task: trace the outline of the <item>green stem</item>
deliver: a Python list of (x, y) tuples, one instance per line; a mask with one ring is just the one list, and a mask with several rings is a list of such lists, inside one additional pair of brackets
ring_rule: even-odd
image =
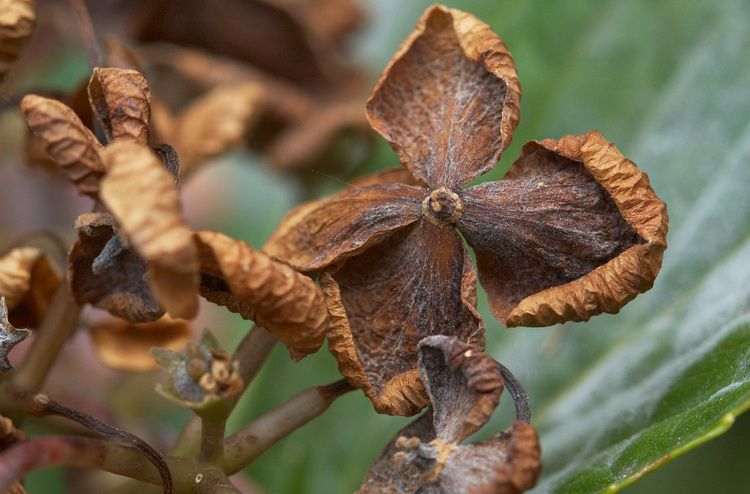
[[(269, 356), (277, 341), (275, 337), (262, 327), (255, 325), (244, 337), (233, 354), (232, 359), (240, 363), (239, 373), (246, 389), (256, 376)], [(198, 453), (198, 448), (201, 441), (202, 432), (201, 421), (198, 416), (192, 416), (180, 433), (169, 455), (185, 457), (195, 457)], [(236, 397), (232, 406), (234, 406), (241, 395)]]
[(199, 460), (201, 464), (209, 464), (221, 469), (224, 463), (224, 438), (226, 425), (226, 421), (232, 408), (232, 402), (227, 399), (226, 403), (220, 403), (210, 409), (200, 414), (202, 424)]
[(333, 401), (340, 396), (353, 389), (346, 380), (341, 380), (326, 386), (316, 386), (303, 391), (293, 397), (275, 409), (265, 414), (227, 438), (224, 445), (225, 457), (225, 471), (230, 475), (240, 470), (248, 465), (272, 446), (295, 430), (301, 427), (327, 410)]
[(11, 382), (16, 386), (23, 389), (40, 389), (44, 383), (63, 346), (71, 336), (76, 328), (81, 308), (73, 299), (69, 293), (66, 281), (62, 280), (58, 289), (53, 298), (49, 309), (40, 327), (34, 332), (35, 338), (27, 355), (17, 371), (11, 376)]

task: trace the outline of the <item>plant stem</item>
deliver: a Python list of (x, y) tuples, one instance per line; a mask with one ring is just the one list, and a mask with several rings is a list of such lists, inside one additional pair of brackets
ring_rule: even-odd
[(13, 385), (23, 389), (37, 390), (41, 388), (50, 370), (63, 346), (73, 333), (77, 325), (81, 308), (70, 295), (66, 281), (62, 280), (58, 289), (53, 298), (49, 309), (44, 320), (35, 334), (35, 338), (27, 355), (11, 378)]
[(97, 42), (92, 22), (87, 8), (83, 0), (69, 0), (74, 11), (81, 29), (86, 47), (88, 60), (91, 69), (102, 66), (102, 62), (101, 51)]
[(267, 413), (238, 431), (225, 440), (225, 472), (230, 475), (245, 467), (272, 446), (295, 430), (301, 427), (320, 415), (328, 408), (335, 399), (353, 389), (346, 380), (341, 380), (325, 386), (316, 386), (303, 391), (293, 397), (275, 409)]
[[(266, 361), (277, 341), (275, 337), (264, 328), (255, 325), (244, 337), (233, 354), (232, 359), (240, 363), (239, 373), (244, 383), (246, 390)], [(193, 457), (198, 454), (198, 447), (202, 433), (201, 422), (199, 416), (192, 416), (182, 430), (170, 452), (170, 456)], [(241, 396), (241, 394), (234, 399), (233, 407)]]
[(228, 400), (226, 403), (218, 404), (211, 409), (200, 415), (202, 427), (201, 428), (201, 438), (199, 460), (201, 464), (209, 464), (221, 469), (224, 462), (224, 437), (226, 425), (226, 421), (232, 408), (232, 403)]

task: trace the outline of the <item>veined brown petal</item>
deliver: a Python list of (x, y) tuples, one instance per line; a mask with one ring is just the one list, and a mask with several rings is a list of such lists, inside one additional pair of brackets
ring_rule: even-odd
[(410, 169), (416, 178), (424, 180), (434, 189), (441, 186), (457, 189), (493, 168), (510, 142), (519, 117), (520, 85), (516, 76), (514, 63), (503, 41), (485, 24), (468, 14), (437, 5), (428, 10), (419, 21), (415, 30), (400, 47), (383, 73), (367, 103), (367, 114), (373, 127), (386, 138), (397, 152), (402, 163)]
[(149, 86), (144, 76), (135, 70), (115, 68), (95, 68), (89, 84), (89, 100), (104, 131), (110, 143), (116, 140), (125, 140), (147, 145), (149, 138), (149, 128), (151, 116)]
[(265, 328), (289, 348), (291, 357), (296, 361), (318, 350), (323, 342), (328, 325), (327, 307), (322, 292), (312, 280), (280, 262), (242, 242), (216, 232), (200, 232), (193, 235), (198, 248), (202, 276), (201, 295), (210, 301), (227, 307), (230, 311), (240, 313), (243, 318), (252, 320)]
[(369, 248), (397, 230), (419, 219), (422, 213), (421, 203), (426, 193), (424, 188), (398, 184), (349, 187), (331, 198), (304, 204), (291, 211), (282, 221), (263, 248), (264, 252), (287, 262), (303, 271), (319, 270), (345, 258), (353, 256)]
[[(363, 389), (379, 413), (411, 415), (420, 410), (428, 401), (414, 392), (419, 391), (417, 367), (417, 344), (425, 337), (436, 334), (449, 334), (465, 342), (484, 348), (484, 325), (476, 310), (476, 271), (460, 238), (451, 227), (441, 228), (423, 220), (397, 231), (387, 239), (357, 256), (349, 259), (332, 275), (335, 285), (321, 276), (321, 282), (339, 316), (343, 329), (329, 333), (329, 345), (340, 364), (339, 369), (354, 385)], [(341, 305), (345, 309), (346, 319), (340, 313)]]
[(530, 142), (525, 145), (520, 158), (515, 162), (502, 182), (482, 184), (464, 191), (463, 197), (464, 214), (459, 222), (459, 227), (476, 251), (481, 283), (488, 293), (493, 314), (507, 326), (542, 326), (571, 320), (581, 321), (603, 312), (615, 313), (637, 294), (650, 288), (661, 264), (667, 220), (665, 207), (649, 186), (647, 177), (595, 131), (582, 136), (568, 136), (559, 141)]
[(434, 426), (438, 437), (442, 442), (458, 444), (477, 431), (487, 422), (498, 405), (504, 388), (502, 375), (496, 361), (483, 353), (481, 349), (467, 344), (452, 336), (436, 335), (422, 339), (418, 344), (420, 377), (424, 383), (434, 410)]
[(196, 314), (198, 306), (197, 295), (200, 278), (198, 267), (197, 250), (190, 231), (182, 218), (178, 191), (174, 179), (165, 168), (158, 156), (147, 147), (129, 141), (120, 141), (107, 146), (101, 154), (108, 171), (101, 183), (100, 194), (103, 202), (117, 219), (122, 229), (139, 254), (150, 264), (150, 281), (161, 305), (168, 310), (173, 317), (192, 318)]
[(99, 182), (105, 170), (100, 157), (102, 146), (91, 131), (85, 127), (74, 111), (59, 101), (35, 95), (28, 95), (23, 98), (20, 106), (30, 128), (42, 142), (46, 151), (63, 171), (67, 179), (75, 185), (77, 193), (88, 195), (96, 199), (98, 198)]
[(127, 248), (112, 250), (103, 268), (96, 275), (92, 268), (97, 260), (101, 260), (103, 251), (117, 233), (115, 229), (116, 221), (109, 213), (89, 213), (79, 216), (75, 224), (79, 237), (71, 249), (68, 258), (68, 280), (72, 294), (79, 304), (90, 303), (130, 322), (148, 322), (158, 320), (166, 312), (159, 305), (147, 282), (148, 264), (140, 257)]

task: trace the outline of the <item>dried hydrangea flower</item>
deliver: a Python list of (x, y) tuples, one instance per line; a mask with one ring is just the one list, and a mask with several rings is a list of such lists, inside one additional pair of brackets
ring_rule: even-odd
[(345, 376), (367, 393), (379, 412), (413, 415), (427, 402), (416, 376), (416, 343), (426, 336), (447, 333), (481, 347), (484, 327), (476, 311), (476, 270), (461, 237), (475, 250), (480, 281), (488, 293), (493, 314), (506, 325), (544, 325), (565, 320), (584, 320), (603, 311), (616, 312), (628, 301), (651, 286), (661, 264), (667, 224), (666, 206), (657, 198), (644, 175), (597, 132), (529, 145), (502, 181), (466, 186), (494, 167), (517, 126), (520, 91), (513, 60), (503, 42), (487, 26), (468, 14), (436, 5), (428, 10), (384, 71), (366, 106), (371, 125), (389, 141), (405, 168), (402, 172), (385, 172), (349, 187), (333, 197), (301, 206), (287, 215), (264, 249), (304, 271), (331, 271), (327, 288), (334, 310), (345, 309), (331, 347)]
[(0, 292), (6, 299), (10, 319), (17, 325), (29, 327), (38, 327), (45, 315), (51, 303), (52, 298), (59, 286), (61, 275), (57, 267), (50, 257), (42, 251), (33, 247), (16, 247), (0, 258)]
[(30, 37), (36, 24), (36, 15), (35, 4), (33, 0), (0, 0), (0, 82)]
[(432, 402), (432, 408), (397, 434), (388, 444), (379, 458), (369, 470), (358, 494), (373, 494), (387, 492), (394, 494), (431, 493), (445, 493), (458, 494), (474, 492), (520, 493), (533, 487), (540, 472), (540, 450), (536, 432), (527, 422), (518, 420), (507, 430), (501, 432), (482, 442), (462, 445), (463, 441), (482, 427), (489, 419), (498, 404), (503, 388), (503, 374), (509, 375), (500, 365), (477, 348), (469, 346), (452, 337), (438, 336), (427, 337), (419, 343), (419, 371)]
[(71, 290), (79, 303), (92, 303), (132, 322), (145, 322), (157, 320), (167, 310), (175, 317), (190, 318), (196, 315), (198, 282), (197, 251), (190, 232), (182, 218), (177, 188), (178, 160), (169, 146), (163, 145), (150, 150), (150, 91), (144, 77), (138, 71), (112, 68), (96, 68), (89, 84), (89, 100), (109, 144), (102, 146), (93, 134), (68, 107), (57, 101), (33, 95), (26, 96), (21, 105), (30, 127), (44, 143), (47, 151), (76, 186), (79, 193), (85, 193), (106, 206), (109, 212), (83, 216), (78, 220), (79, 240), (71, 252), (69, 263)]

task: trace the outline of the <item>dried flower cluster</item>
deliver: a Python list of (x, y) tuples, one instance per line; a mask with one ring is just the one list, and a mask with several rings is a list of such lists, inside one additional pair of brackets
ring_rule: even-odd
[[(428, 10), (385, 69), (361, 112), (361, 76), (340, 58), (341, 43), (360, 21), (359, 9), (349, 0), (174, 2), (164, 0), (93, 9), (94, 24), (114, 7), (126, 19), (131, 45), (110, 40), (104, 66), (95, 67), (79, 98), (27, 94), (19, 104), (31, 132), (26, 149), (30, 160), (39, 160), (38, 147), (80, 194), (92, 199), (91, 211), (80, 215), (73, 226), (78, 235), (67, 254), (65, 275), (41, 249), (19, 245), (0, 257), (0, 371), (12, 371), (7, 352), (32, 332), (13, 327), (8, 317), (33, 329), (34, 342), (26, 358), (0, 384), (0, 414), (62, 415), (119, 442), (83, 441), (57, 438), (32, 444), (18, 434), (13, 456), (0, 452), (0, 492), (32, 469), (44, 466), (46, 455), (24, 460), (36, 448), (54, 449), (59, 464), (100, 468), (162, 486), (165, 492), (238, 492), (227, 479), (284, 436), (325, 411), (332, 401), (349, 389), (360, 388), (379, 413), (410, 416), (428, 410), (396, 435), (367, 473), (359, 493), (519, 493), (533, 487), (540, 472), (540, 447), (526, 393), (509, 370), (484, 353), (484, 322), (477, 309), (477, 281), (486, 289), (492, 315), (506, 326), (543, 326), (615, 312), (654, 283), (666, 246), (667, 212), (643, 173), (598, 132), (527, 143), (502, 180), (470, 185), (496, 165), (518, 126), (521, 89), (510, 51), (490, 27), (468, 14), (436, 5)], [(336, 168), (336, 142), (342, 133), (371, 134), (364, 117), (393, 147), (402, 166), (356, 180), (334, 196), (306, 203), (288, 213), (261, 251), (216, 231), (194, 231), (182, 214), (179, 185), (211, 158), (240, 145), (262, 151), (280, 170), (296, 170), (323, 162)], [(110, 313), (86, 320), (103, 363), (118, 369), (151, 369), (145, 348), (171, 378), (156, 390), (170, 400), (195, 412), (169, 454), (161, 455), (143, 441), (48, 399), (42, 411), (34, 400), (64, 342), (83, 319), (78, 316), (86, 304)], [(251, 383), (277, 340), (286, 345), (294, 362), (318, 351), (325, 339), (345, 380), (302, 393), (226, 438), (225, 422), (240, 395)], [(207, 329), (195, 343), (189, 321), (199, 313), (200, 297), (257, 324), (231, 355)], [(0, 71), (6, 72), (35, 25), (33, 3), (0, 0)], [(516, 422), (484, 441), (462, 444), (488, 422), (506, 388), (516, 408)], [(85, 27), (88, 15), (76, 0)]]

